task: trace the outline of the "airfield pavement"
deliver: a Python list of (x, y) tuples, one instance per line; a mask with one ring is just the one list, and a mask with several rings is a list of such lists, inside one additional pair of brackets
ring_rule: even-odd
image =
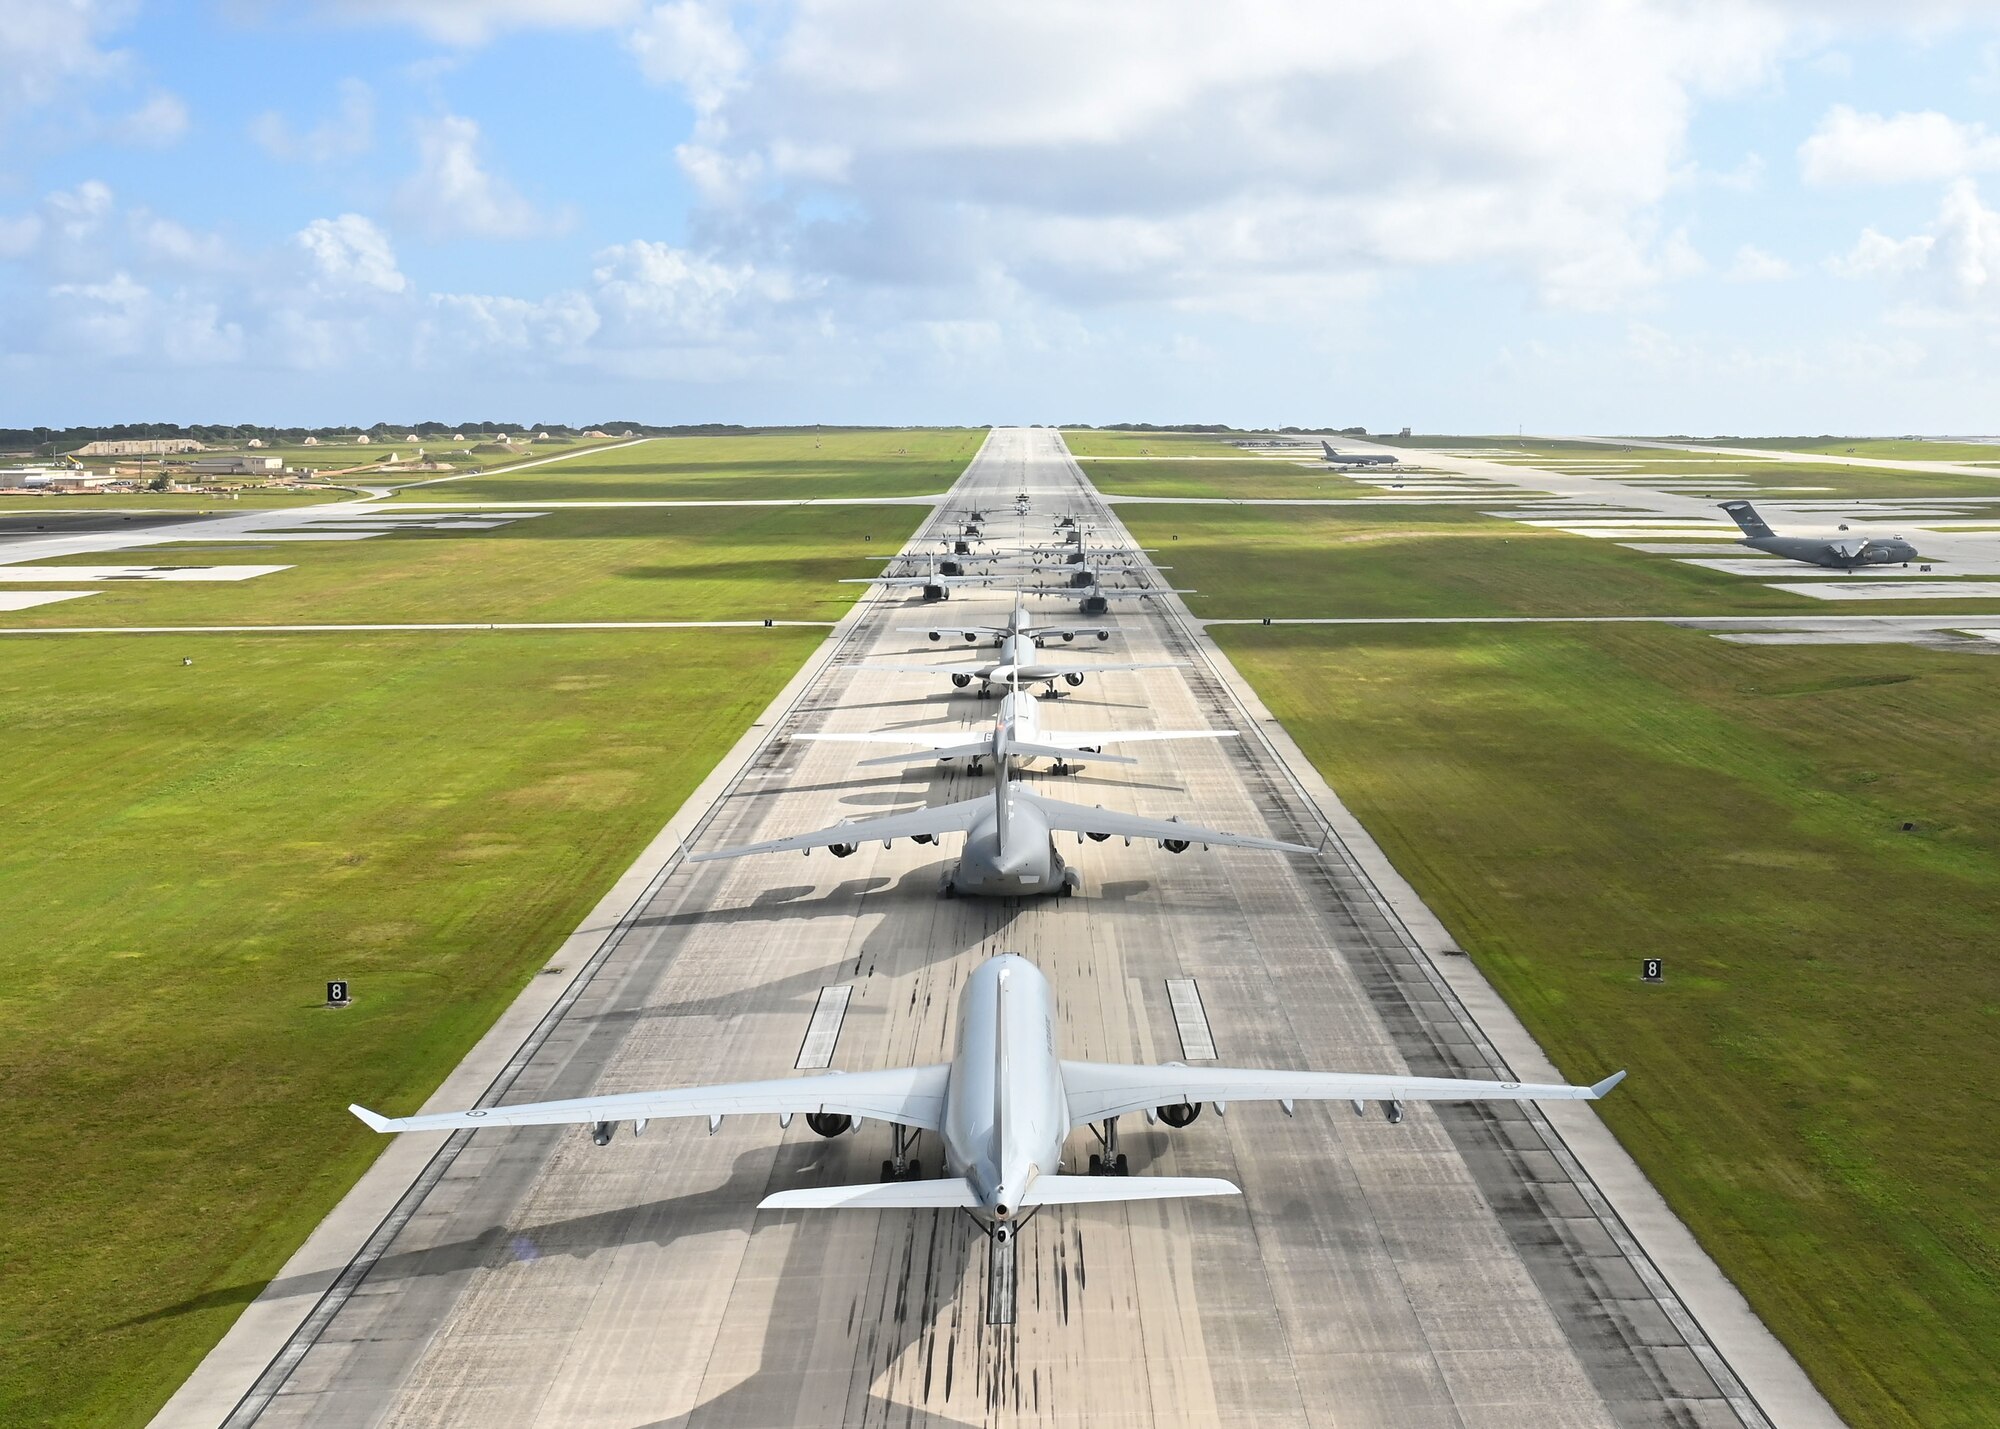
[[(967, 1218), (933, 1211), (758, 1213), (768, 1190), (875, 1180), (889, 1140), (877, 1125), (831, 1141), (766, 1118), (621, 1127), (605, 1148), (574, 1127), (404, 1139), (409, 1191), (354, 1225), (368, 1244), (340, 1275), (281, 1275), (245, 1322), (304, 1327), (206, 1366), (155, 1422), (163, 1426), (1134, 1425), (1488, 1426), (1501, 1429), (1833, 1423), (1813, 1398), (1757, 1404), (1540, 1111), (1509, 1106), (1413, 1106), (1401, 1126), (1341, 1106), (1209, 1108), (1188, 1130), (1123, 1126), (1134, 1174), (1223, 1175), (1243, 1187), (1241, 1199), (1046, 1208), (1022, 1232), (1018, 1324), (984, 1323), (985, 1249)], [(498, 1099), (518, 1101), (787, 1074), (825, 987), (853, 988), (831, 1064), (853, 1070), (947, 1059), (957, 990), (980, 958), (1015, 950), (1044, 968), (1059, 999), (1064, 1056), (1138, 1062), (1184, 1058), (1166, 979), (1194, 978), (1219, 1060), (1230, 1064), (1491, 1076), (1490, 1040), (1368, 872), (1369, 860), (1331, 834), (1317, 857), (1061, 842), (1084, 881), (1075, 898), (1022, 903), (937, 897), (955, 843), (687, 865), (670, 846), (598, 956), (529, 991), (549, 1013), (504, 1024), (515, 1047), (483, 1046)], [(976, 793), (985, 783), (923, 762), (905, 772), (856, 770), (854, 747), (791, 741), (792, 732), (977, 724), (993, 709), (934, 676), (866, 671), (864, 659), (967, 659), (963, 643), (930, 644), (897, 628), (999, 619), (1006, 598), (962, 591), (941, 606), (878, 597), (861, 604), (733, 770), (675, 821), (697, 851)], [(1053, 796), (1321, 844), (1320, 816), (1177, 607), (1117, 606), (1118, 639), (1061, 647), (1082, 660), (1184, 659), (1184, 668), (1107, 674), (1045, 709), (1046, 728), (1237, 726), (1245, 738), (1136, 747), (1140, 764), (1024, 776)], [(995, 506), (994, 536), (1038, 535), (1065, 509), (1123, 535), (1051, 431), (996, 431), (943, 507)], [(1038, 599), (1046, 619), (1075, 614), (1073, 600)], [(1032, 493), (1032, 516), (1010, 515), (1016, 489)], [(1068, 1151), (1079, 1162), (1095, 1144), (1079, 1128)]]

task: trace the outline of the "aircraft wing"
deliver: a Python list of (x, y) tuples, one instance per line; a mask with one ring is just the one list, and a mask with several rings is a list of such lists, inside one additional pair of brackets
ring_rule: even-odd
[[(1169, 594), (1192, 594), (1197, 592), (1191, 588), (1099, 588), (1089, 592), (1107, 600), (1149, 598)], [(1067, 594), (1067, 591), (1050, 590), (1037, 593), (1044, 594)]]
[(1072, 1121), (1081, 1123), (1177, 1103), (1293, 1100), (1411, 1101), (1532, 1100), (1598, 1099), (1611, 1091), (1626, 1075), (1621, 1071), (1593, 1085), (1541, 1084), (1430, 1077), (1183, 1066), (1146, 1066), (1063, 1061), (1062, 1074)]
[(896, 628), (895, 633), (904, 633), (916, 635), (929, 635), (965, 637), (989, 637), (1003, 635), (1004, 631), (997, 627), (979, 626), (967, 626), (965, 627), (948, 627)]
[(993, 678), (1005, 682), (1009, 669), (1021, 672), (1032, 670), (1036, 674), (1019, 673), (1017, 678), (1024, 682), (1040, 681), (1074, 673), (1086, 675), (1115, 671), (1126, 671), (1185, 667), (1185, 662), (1100, 662), (1073, 664), (1059, 664), (1032, 661), (1024, 665), (996, 667)]
[(967, 831), (981, 814), (994, 808), (991, 795), (950, 804), (926, 807), (906, 813), (858, 821), (847, 821), (829, 828), (748, 845), (690, 855), (689, 862), (707, 861), (780, 851), (807, 851), (813, 848), (924, 836)]
[(583, 1124), (704, 1116), (831, 1113), (880, 1120), (936, 1131), (941, 1126), (949, 1064), (618, 1094), (391, 1118), (354, 1104), (348, 1109), (375, 1131), (387, 1133), (436, 1131), (477, 1128)]
[(1083, 731), (1067, 730), (1055, 731), (1044, 729), (1038, 735), (1044, 743), (1067, 745), (1082, 749), (1096, 750), (1109, 745), (1121, 743), (1235, 737), (1240, 732), (1229, 729), (1120, 731)]
[(889, 587), (920, 587), (930, 585), (946, 586), (963, 585), (988, 585), (1011, 578), (1003, 574), (984, 575), (934, 576), (880, 576), (868, 578), (844, 578), (838, 583), (881, 585)]
[(796, 739), (810, 741), (917, 747), (921, 749), (939, 749), (952, 748), (962, 744), (978, 731), (959, 729), (942, 732), (917, 732), (899, 733), (877, 732), (855, 733), (816, 733), (797, 735)]
[(1108, 636), (1114, 632), (1111, 627), (1082, 625), (1037, 625), (1024, 628), (1024, 633), (1037, 637), (1046, 636)]
[(1031, 795), (1052, 830), (1065, 830), (1087, 835), (1144, 839), (1163, 842), (1171, 840), (1225, 847), (1244, 847), (1307, 854), (1316, 852), (1313, 847), (1265, 838), (1224, 832), (1174, 820), (1153, 819)]

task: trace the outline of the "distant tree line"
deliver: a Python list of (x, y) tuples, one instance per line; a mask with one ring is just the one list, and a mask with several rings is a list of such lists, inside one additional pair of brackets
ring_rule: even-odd
[(1074, 430), (1093, 430), (1172, 433), (1245, 434), (1274, 432), (1284, 435), (1296, 435), (1331, 431), (1339, 435), (1364, 437), (1369, 434), (1365, 427), (1356, 426), (1343, 428), (1284, 426), (1277, 428), (1240, 429), (1226, 424), (1198, 424), (1110, 423), (1097, 426), (1087, 423), (1069, 423), (1062, 426)]
[(189, 438), (208, 444), (229, 444), (258, 439), (270, 444), (298, 445), (313, 436), (321, 441), (363, 433), (376, 442), (400, 440), (413, 432), (420, 440), (462, 432), (513, 436), (544, 431), (553, 437), (575, 437), (587, 431), (630, 432), (647, 436), (692, 436), (873, 429), (858, 425), (747, 426), (731, 422), (664, 425), (622, 420), (578, 424), (484, 421), (391, 423), (379, 421), (370, 426), (272, 426), (254, 423), (220, 424), (146, 422), (48, 428), (0, 428), (0, 446), (17, 449), (49, 447), (52, 451), (72, 450), (92, 441)]

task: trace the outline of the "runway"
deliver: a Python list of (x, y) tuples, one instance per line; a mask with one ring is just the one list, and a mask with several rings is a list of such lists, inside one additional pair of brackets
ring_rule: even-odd
[[(1312, 1425), (1527, 1429), (1768, 1423), (1537, 1111), (1509, 1106), (1412, 1106), (1402, 1125), (1313, 1104), (1204, 1113), (1188, 1130), (1126, 1126), (1132, 1173), (1227, 1177), (1241, 1199), (1046, 1208), (1022, 1232), (1018, 1323), (984, 1323), (984, 1248), (968, 1219), (933, 1211), (757, 1213), (767, 1191), (874, 1179), (889, 1147), (884, 1127), (824, 1142), (799, 1122), (657, 1123), (598, 1148), (581, 1130), (464, 1132), (447, 1141), (374, 1243), (226, 1422), (269, 1426)], [(1014, 950), (1043, 967), (1059, 998), (1063, 1056), (1118, 1061), (1177, 1061), (1205, 1051), (1177, 1025), (1167, 982), (1192, 978), (1218, 1060), (1230, 1064), (1493, 1077), (1507, 1071), (1385, 900), (1336, 839), (1314, 857), (1069, 842), (1060, 846), (1083, 876), (1076, 898), (1004, 903), (936, 896), (951, 850), (911, 846), (669, 867), (504, 1087), (508, 1102), (777, 1075), (813, 1060), (807, 1031), (826, 987), (852, 988), (830, 1065), (851, 1070), (948, 1059), (956, 991), (980, 958)], [(1135, 746), (1142, 763), (1028, 778), (1058, 797), (1320, 845), (1326, 828), (1262, 738)], [(729, 786), (688, 841), (699, 851), (976, 793), (985, 783), (923, 763), (906, 772), (857, 770), (855, 748), (777, 739)], [(944, 605), (878, 601), (781, 732), (977, 724), (993, 708), (926, 675), (866, 671), (865, 660), (954, 655), (897, 628), (998, 620), (1007, 598), (961, 592)], [(1184, 668), (1107, 674), (1044, 709), (1045, 728), (1230, 726), (1255, 731), (1175, 613), (1117, 606), (1118, 638), (1067, 647), (1080, 660), (1186, 660)], [(1070, 509), (1123, 537), (1049, 430), (1000, 430), (957, 486), (952, 504), (988, 503), (990, 535), (1045, 537), (1051, 514)], [(1032, 493), (1032, 517), (1004, 516), (1017, 489)], [(1072, 1166), (1094, 1146), (1082, 1130), (1068, 1144)], [(1076, 608), (1051, 596), (1036, 603), (1048, 618)]]

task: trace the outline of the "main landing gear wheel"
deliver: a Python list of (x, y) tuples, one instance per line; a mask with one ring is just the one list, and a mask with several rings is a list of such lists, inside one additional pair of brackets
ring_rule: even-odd
[(885, 1183), (904, 1181), (914, 1181), (922, 1178), (922, 1162), (916, 1158), (910, 1158), (905, 1163), (902, 1171), (898, 1172), (894, 1160), (883, 1160), (881, 1167), (881, 1181)]
[(1129, 1158), (1124, 1152), (1108, 1159), (1100, 1154), (1092, 1153), (1088, 1161), (1088, 1173), (1092, 1176), (1112, 1176), (1121, 1177), (1129, 1175)]

